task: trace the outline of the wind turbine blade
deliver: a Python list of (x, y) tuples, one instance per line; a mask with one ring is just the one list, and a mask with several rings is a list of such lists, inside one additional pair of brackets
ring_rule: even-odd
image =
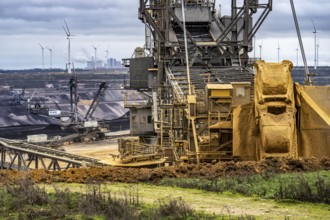
[(64, 20), (65, 24), (67, 29), (68, 35), (71, 36), (69, 28), (65, 19)]
[(42, 50), (44, 48), (39, 42), (39, 46), (41, 47)]
[(69, 37), (69, 34), (63, 25), (63, 29), (68, 37)]
[(311, 17), (311, 19), (314, 29), (315, 34), (317, 32), (313, 19)]

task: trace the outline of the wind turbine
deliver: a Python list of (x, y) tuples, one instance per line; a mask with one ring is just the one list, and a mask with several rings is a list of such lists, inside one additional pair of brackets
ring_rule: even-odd
[(317, 52), (316, 37), (317, 32), (314, 22), (312, 18), (311, 19), (313, 25), (314, 31), (313, 29), (314, 39), (314, 69), (317, 69)]
[(260, 52), (259, 50), (260, 54), (260, 60), (262, 60), (262, 48), (263, 40), (259, 46)]
[(319, 43), (319, 39), (316, 46), (317, 51), (316, 55), (317, 53), (316, 59), (317, 57), (317, 67), (319, 64), (319, 50), (320, 46)]
[(299, 50), (297, 46), (296, 51), (296, 65), (298, 68), (298, 58)]
[(278, 41), (278, 48), (277, 46), (278, 54), (278, 63), (280, 59), (280, 46)]
[(254, 42), (252, 43), (254, 43), (253, 47), (254, 49), (253, 48), (254, 52), (254, 60), (256, 60), (256, 49), (255, 45), (256, 41), (256, 35), (254, 35), (253, 38), (254, 38)]
[(97, 69), (97, 48), (99, 48), (93, 45), (91, 46), (93, 47), (95, 52), (94, 61), (94, 69)]
[(108, 49), (104, 52), (106, 52), (106, 59), (107, 69), (109, 69), (109, 64), (108, 59), (109, 53), (109, 49)]
[(39, 42), (39, 45), (42, 51), (42, 70), (44, 70), (44, 48)]
[(74, 35), (71, 35), (69, 28), (67, 24), (66, 20), (64, 20), (65, 26), (63, 26), (63, 28), (67, 36), (68, 42), (68, 62), (67, 64), (68, 72), (69, 74), (73, 73), (71, 71), (71, 47), (70, 43), (71, 37), (72, 36)]
[(50, 69), (52, 69), (52, 56), (54, 44), (51, 48), (47, 47), (48, 51), (49, 49), (50, 55)]

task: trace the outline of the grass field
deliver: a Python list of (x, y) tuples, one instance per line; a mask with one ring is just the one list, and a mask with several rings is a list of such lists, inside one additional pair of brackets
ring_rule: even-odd
[[(65, 183), (39, 184), (35, 185), (29, 177), (21, 180), (15, 185), (6, 185), (0, 189), (0, 219), (330, 219), (329, 193), (325, 190), (330, 190), (330, 171), (321, 171), (310, 173), (275, 174), (228, 178), (223, 178), (215, 180), (195, 179), (164, 179), (156, 185), (152, 184), (105, 183), (92, 182), (87, 184)], [(295, 194), (296, 198), (289, 197)], [(303, 201), (308, 199), (314, 202)], [(305, 195), (303, 198), (298, 196)]]

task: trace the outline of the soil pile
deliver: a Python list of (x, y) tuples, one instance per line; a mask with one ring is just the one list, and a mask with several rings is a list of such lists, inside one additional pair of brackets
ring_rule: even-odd
[(28, 172), (7, 170), (0, 171), (0, 183), (14, 182), (27, 175), (32, 176), (35, 182), (42, 183), (62, 182), (71, 183), (115, 182), (125, 182), (129, 183), (140, 182), (157, 182), (162, 179), (167, 178), (200, 178), (213, 179), (223, 177), (227, 177), (271, 173), (302, 172), (308, 172), (322, 170), (330, 170), (330, 158), (324, 158), (320, 160), (314, 159), (295, 159), (274, 158), (255, 162), (221, 162), (214, 164), (183, 164), (175, 166), (152, 168), (140, 168), (104, 167), (99, 167), (81, 168), (58, 171), (33, 170)]

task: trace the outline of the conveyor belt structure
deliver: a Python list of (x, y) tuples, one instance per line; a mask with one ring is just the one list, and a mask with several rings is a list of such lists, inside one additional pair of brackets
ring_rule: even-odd
[(93, 166), (100, 166), (104, 165), (99, 160), (92, 158), (69, 153), (59, 150), (43, 147), (36, 145), (27, 143), (23, 141), (5, 139), (0, 137), (0, 150), (1, 154), (0, 163), (0, 169), (5, 169), (28, 170), (33, 169), (56, 170), (62, 170), (70, 168), (75, 168)]

